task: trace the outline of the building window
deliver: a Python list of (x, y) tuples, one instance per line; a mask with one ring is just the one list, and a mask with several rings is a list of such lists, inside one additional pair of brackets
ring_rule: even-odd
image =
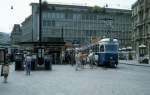
[(43, 20), (43, 26), (55, 26), (55, 21), (53, 20)]
[(68, 19), (73, 19), (73, 14), (69, 13), (65, 13), (65, 18)]
[(51, 8), (52, 10), (56, 10), (55, 6), (52, 6)]
[(92, 18), (92, 16), (90, 15), (86, 15), (86, 19), (89, 20), (93, 19)]
[(56, 21), (52, 20), (52, 24), (50, 25), (55, 26), (55, 22)]
[(97, 19), (97, 15), (84, 14), (82, 14), (82, 20), (96, 20)]
[(86, 36), (92, 36), (91, 33), (91, 31), (89, 30), (85, 30), (86, 34)]

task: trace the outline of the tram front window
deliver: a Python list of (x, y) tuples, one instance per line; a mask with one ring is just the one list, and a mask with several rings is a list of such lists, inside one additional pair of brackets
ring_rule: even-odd
[(105, 51), (112, 52), (117, 52), (117, 45), (105, 45)]

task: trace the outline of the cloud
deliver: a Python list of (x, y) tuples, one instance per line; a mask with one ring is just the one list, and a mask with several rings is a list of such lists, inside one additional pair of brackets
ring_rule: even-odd
[[(29, 4), (32, 2), (39, 2), (39, 0), (1, 0), (0, 7), (1, 14), (0, 17), (0, 21), (3, 23), (0, 23), (0, 31), (5, 32), (11, 32), (12, 29), (14, 24), (18, 24), (22, 23), (22, 21), (31, 14), (31, 6)], [(48, 1), (50, 3), (55, 2), (55, 3), (72, 4), (85, 5), (92, 6), (96, 5), (101, 6), (106, 6), (104, 5), (108, 4), (108, 7), (115, 8), (121, 8), (130, 9), (132, 4), (137, 0), (57, 0), (57, 3), (56, 0), (41, 0), (44, 1)], [(13, 6), (13, 10), (11, 10), (11, 6)]]

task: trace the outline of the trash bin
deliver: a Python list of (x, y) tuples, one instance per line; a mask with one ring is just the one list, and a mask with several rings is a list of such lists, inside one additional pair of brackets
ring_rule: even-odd
[(24, 70), (24, 66), (23, 62), (24, 58), (23, 59), (23, 54), (19, 53), (18, 52), (15, 56), (15, 70)]
[(46, 60), (45, 63), (45, 70), (52, 70), (52, 68), (51, 64), (49, 60)]
[(44, 62), (45, 70), (52, 70), (52, 67), (50, 57), (49, 55), (45, 55), (44, 58)]

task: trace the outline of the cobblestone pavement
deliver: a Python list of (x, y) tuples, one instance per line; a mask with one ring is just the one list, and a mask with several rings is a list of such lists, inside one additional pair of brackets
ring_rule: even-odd
[(120, 64), (117, 69), (98, 67), (93, 69), (89, 69), (87, 66), (84, 70), (76, 71), (75, 72), (75, 67), (69, 66), (71, 65), (54, 65), (52, 71), (46, 71), (42, 70), (38, 71), (33, 71), (31, 72), (31, 76), (26, 76), (24, 71), (14, 71), (14, 68), (12, 64), (11, 68), (10, 73), (8, 80), (8, 83), (4, 84), (2, 79), (1, 77), (0, 86), (0, 95), (150, 95), (150, 89), (149, 91), (150, 85), (150, 67), (143, 67)]

